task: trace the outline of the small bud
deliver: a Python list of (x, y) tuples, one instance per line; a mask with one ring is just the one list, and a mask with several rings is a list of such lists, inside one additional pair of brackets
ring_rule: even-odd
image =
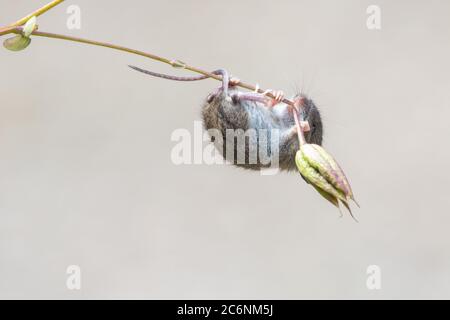
[(13, 37), (6, 39), (3, 44), (6, 49), (13, 51), (19, 51), (23, 50), (28, 47), (31, 42), (31, 39), (22, 35), (17, 35)]
[(36, 27), (36, 20), (37, 22), (36, 16), (34, 16), (28, 20), (25, 24), (22, 30), (22, 34), (26, 37), (29, 37), (35, 29)]

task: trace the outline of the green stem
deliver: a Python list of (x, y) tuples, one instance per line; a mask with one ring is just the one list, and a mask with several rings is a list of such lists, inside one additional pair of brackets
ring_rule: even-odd
[(16, 27), (3, 27), (1, 28), (0, 29), (0, 36), (2, 36), (7, 34), (16, 33)]

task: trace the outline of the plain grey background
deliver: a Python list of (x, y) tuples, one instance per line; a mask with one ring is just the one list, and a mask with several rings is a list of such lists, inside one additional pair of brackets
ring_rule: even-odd
[[(42, 30), (108, 41), (172, 58), (177, 58), (207, 70), (224, 67), (243, 80), (292, 94), (297, 87), (311, 96), (322, 110), (325, 126), (325, 146), (345, 169), (362, 208), (354, 211), (360, 222), (356, 223), (347, 215), (340, 219), (338, 211), (324, 200), (296, 174), (264, 176), (227, 166), (189, 165), (175, 166), (171, 161), (171, 133), (178, 128), (193, 130), (193, 122), (200, 119), (200, 106), (205, 96), (219, 84), (212, 80), (185, 84), (150, 78), (127, 69), (128, 63), (163, 72), (191, 75), (150, 60), (110, 50), (44, 38), (34, 38), (30, 47), (19, 54), (0, 49), (0, 298), (153, 298), (275, 298), (292, 299), (315, 298), (450, 298), (449, 171), (450, 154), (448, 147), (450, 104), (450, 1), (366, 1), (362, 0), (220, 1), (67, 1), (37, 20)], [(1, 0), (0, 24), (9, 24), (47, 1)], [(79, 264), (82, 271), (82, 288), (78, 292), (66, 289), (66, 267)], [(73, 3), (81, 7), (82, 30), (68, 30), (66, 8)], [(382, 290), (367, 290), (367, 266), (378, 265), (382, 273)], [(381, 7), (381, 30), (367, 30), (367, 7), (373, 4)]]

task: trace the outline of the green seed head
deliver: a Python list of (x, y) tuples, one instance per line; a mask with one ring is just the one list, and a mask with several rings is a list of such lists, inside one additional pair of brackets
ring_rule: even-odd
[(306, 144), (301, 146), (300, 150), (308, 163), (315, 169), (337, 190), (341, 193), (347, 198), (353, 198), (353, 194), (349, 183), (343, 171), (331, 155), (324, 149), (320, 146), (313, 144)]
[(326, 199), (334, 205), (339, 208), (339, 202), (341, 202), (349, 211), (351, 213), (348, 203), (349, 199), (355, 200), (349, 183), (343, 171), (331, 155), (326, 152), (322, 147), (312, 144), (303, 144), (297, 152), (295, 158), (296, 164), (299, 171), (306, 180)]

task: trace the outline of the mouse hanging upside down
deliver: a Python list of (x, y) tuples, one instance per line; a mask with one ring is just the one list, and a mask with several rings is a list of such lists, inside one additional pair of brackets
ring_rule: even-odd
[[(202, 115), (205, 128), (211, 136), (211, 141), (226, 160), (237, 166), (248, 169), (257, 170), (276, 167), (286, 171), (296, 170), (295, 155), (299, 148), (299, 144), (292, 106), (281, 102), (284, 97), (283, 92), (274, 92), (275, 100), (261, 93), (240, 91), (235, 86), (239, 80), (231, 79), (227, 71), (221, 69), (211, 72), (222, 76), (222, 85), (216, 90), (208, 95), (202, 107)], [(293, 97), (294, 104), (300, 111), (302, 120), (301, 125), (305, 134), (306, 142), (321, 145), (323, 133), (323, 127), (319, 111), (313, 101), (303, 94), (298, 94)], [(187, 77), (177, 77), (153, 72), (130, 66), (136, 70), (154, 76), (171, 80), (182, 81), (194, 81), (208, 78), (207, 76)]]

